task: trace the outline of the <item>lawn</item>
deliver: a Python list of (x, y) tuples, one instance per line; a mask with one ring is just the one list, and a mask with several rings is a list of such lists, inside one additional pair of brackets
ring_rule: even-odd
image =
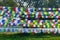
[(52, 35), (40, 34), (34, 34), (36, 35), (28, 34), (0, 34), (0, 40), (60, 40), (60, 35)]

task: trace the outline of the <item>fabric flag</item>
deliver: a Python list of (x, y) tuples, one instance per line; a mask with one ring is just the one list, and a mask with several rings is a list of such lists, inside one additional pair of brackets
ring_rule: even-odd
[(11, 10), (12, 7), (8, 7), (8, 10)]
[(37, 33), (37, 29), (34, 29), (34, 32)]
[(16, 7), (13, 7), (13, 11), (16, 11)]
[(8, 20), (9, 19), (5, 17), (5, 19), (4, 17), (5, 22), (4, 26), (7, 26)]
[(47, 8), (43, 8), (43, 11), (47, 10), (45, 9)]
[(44, 15), (47, 15), (47, 12), (45, 10)]
[(24, 12), (25, 10), (25, 8), (21, 7), (21, 12)]
[(57, 9), (60, 11), (60, 8)]
[(40, 24), (37, 24), (37, 27), (40, 28)]
[(60, 34), (60, 29), (58, 29), (58, 34)]
[(0, 6), (0, 8), (1, 10), (3, 6)]
[(16, 28), (15, 27), (15, 32), (19, 33), (18, 32), (18, 29)]
[(18, 18), (17, 23), (20, 23), (20, 19), (19, 20)]
[(20, 7), (16, 7), (16, 12), (20, 12)]
[(29, 29), (30, 25), (30, 24), (27, 24)]
[(50, 29), (47, 29), (47, 33), (50, 34)]
[(4, 14), (4, 10), (2, 10), (2, 13), (1, 11), (0, 15), (2, 15)]
[(4, 23), (4, 27), (6, 27), (7, 23)]
[(10, 30), (13, 32), (15, 32), (15, 29), (13, 28)]
[(60, 28), (60, 24), (59, 23), (57, 27)]
[(26, 29), (23, 29), (24, 32), (22, 33), (27, 33)]
[(54, 34), (57, 34), (57, 31), (59, 30), (55, 29), (54, 30)]
[(53, 9), (51, 8), (46, 8), (47, 11), (51, 11)]
[(29, 30), (28, 28), (28, 33), (32, 33), (30, 28)]
[(3, 29), (3, 32), (6, 32), (6, 29)]
[(52, 8), (53, 11), (56, 11), (56, 8)]
[(35, 33), (33, 28), (32, 31), (33, 36)]
[(14, 17), (15, 13), (16, 12), (12, 11), (12, 17)]
[(21, 28), (19, 29), (20, 33), (22, 33), (22, 29)]
[(41, 17), (44, 18), (44, 16)]
[(54, 12), (57, 14), (55, 15), (58, 15), (58, 11)]
[(0, 31), (1, 32), (2, 32), (1, 28)]
[(38, 33), (41, 33), (41, 29), (37, 29)]
[(38, 8), (38, 11), (42, 10), (42, 8)]
[(8, 31), (6, 32), (10, 32), (10, 29), (9, 28), (5, 29)]
[(0, 14), (2, 11), (3, 10), (0, 10)]
[(34, 8), (30, 8), (30, 12), (33, 12), (34, 10)]

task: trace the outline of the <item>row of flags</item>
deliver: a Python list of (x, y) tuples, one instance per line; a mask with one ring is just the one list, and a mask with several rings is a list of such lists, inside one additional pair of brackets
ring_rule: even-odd
[[(36, 8), (32, 7), (25, 7), (27, 8), (21, 7), (14, 7), (4, 6), (0, 6), (0, 9), (8, 10), (13, 9), (15, 11), (26, 11), (33, 12)], [(50, 10), (49, 11), (53, 10), (54, 12), (54, 10), (57, 11), (55, 10), (60, 11), (60, 8), (39, 8), (41, 7), (37, 8), (37, 9), (37, 10), (41, 10), (45, 11), (48, 10), (46, 11)]]
[(60, 33), (60, 28), (59, 30), (60, 26), (60, 8), (36, 8), (38, 9), (34, 8), (29, 8), (25, 7), (27, 8), (21, 7), (12, 7), (4, 6), (0, 6), (0, 32), (14, 32), (27, 33), (34, 33), (32, 34), (37, 33), (43, 33), (41, 32), (46, 33), (52, 33), (57, 34), (55, 33)]
[[(60, 11), (54, 11), (52, 12), (52, 11), (49, 11), (49, 12), (48, 11), (45, 11), (45, 12), (44, 11), (39, 11), (39, 12), (27, 12), (25, 11), (25, 12), (16, 12), (16, 11), (14, 11), (13, 9), (9, 10), (7, 8), (3, 7), (3, 10), (1, 9), (1, 7), (0, 8), (1, 10), (0, 10), (0, 27), (5, 26), (8, 27), (9, 26), (10, 27), (11, 26), (17, 27), (18, 26), (21, 27), (22, 26), (22, 27), (29, 27), (30, 28), (30, 27), (32, 28), (32, 27), (36, 27), (36, 28), (39, 27), (39, 28), (60, 28), (60, 24), (59, 24), (60, 21), (59, 22), (57, 21), (59, 17), (60, 18), (59, 12), (60, 13)], [(46, 18), (52, 18), (48, 20), (46, 20)], [(43, 15), (47, 13), (47, 15)], [(53, 19), (56, 21), (53, 21)], [(56, 12), (56, 14), (54, 14)], [(4, 14), (3, 16), (2, 14)], [(55, 20), (57, 18), (57, 20)], [(45, 19), (44, 21), (43, 19)], [(1, 12), (1, 11), (3, 11)], [(1, 13), (3, 13), (1, 14)], [(50, 14), (48, 15), (48, 14)], [(14, 7), (15, 8), (15, 7)], [(4, 12), (5, 11), (5, 12)], [(48, 13), (47, 12), (48, 12)], [(39, 19), (38, 18), (39, 18)], [(54, 18), (55, 18), (55, 19)], [(41, 20), (42, 19), (42, 20)], [(51, 19), (52, 19), (52, 20)], [(42, 25), (43, 24), (43, 25)]]
[(56, 19), (50, 20), (42, 20), (38, 19), (34, 20), (30, 19), (31, 20), (25, 19), (22, 20), (17, 18), (16, 19), (8, 20), (8, 18), (2, 18), (4, 19), (0, 20), (0, 27), (5, 27), (3, 28), (8, 27), (12, 27), (10, 28), (15, 27), (16, 28), (17, 27), (22, 28), (20, 27), (25, 28), (60, 28), (60, 20)]
[(26, 27), (31, 28), (29, 27), (34, 28), (60, 28), (60, 20), (26, 20), (26, 23), (21, 22), (23, 23), (22, 26), (26, 28)]
[(40, 11), (36, 12), (38, 11), (28, 12), (25, 11), (21, 12), (22, 11), (17, 12), (12, 10), (1, 10), (0, 8), (0, 15), (2, 18), (5, 17), (13, 17), (14, 19), (14, 17), (27, 18), (36, 18), (34, 19), (39, 18), (37, 19), (42, 18), (60, 18), (60, 11)]
[(0, 28), (0, 32), (11, 32), (24, 33), (46, 33), (51, 34), (51, 33), (55, 34), (59, 33), (57, 34), (60, 34), (60, 29), (58, 28)]

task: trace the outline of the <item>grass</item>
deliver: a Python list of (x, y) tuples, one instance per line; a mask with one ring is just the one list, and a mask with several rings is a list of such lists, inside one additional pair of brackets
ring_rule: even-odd
[(48, 35), (44, 34), (33, 34), (35, 35), (29, 34), (0, 34), (0, 40), (60, 40), (60, 35), (50, 35), (46, 34)]

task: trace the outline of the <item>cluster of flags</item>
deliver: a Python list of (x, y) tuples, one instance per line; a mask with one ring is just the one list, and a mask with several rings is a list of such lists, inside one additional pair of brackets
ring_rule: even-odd
[(60, 34), (60, 29), (58, 28), (0, 28), (0, 32), (11, 32), (24, 33), (32, 33), (33, 34), (37, 33), (41, 33), (54, 34)]
[[(36, 8), (28, 8), (27, 6), (25, 9), (24, 7), (8, 7), (8, 6), (0, 6), (0, 32), (4, 32), (4, 31), (9, 32), (10, 31), (10, 32), (15, 32), (16, 31), (17, 32), (25, 33), (26, 32), (26, 33), (30, 33), (31, 32), (32, 33), (33, 32), (33, 33), (40, 33), (43, 32), (43, 33), (48, 32), (49, 33), (49, 32), (54, 32), (55, 33), (55, 31), (57, 32), (54, 28), (60, 28), (60, 8), (37, 8), (37, 9)], [(52, 30), (50, 29), (53, 28)], [(59, 30), (57, 29), (60, 32)], [(29, 28), (31, 28), (29, 29)], [(8, 28), (9, 28), (9, 29)], [(35, 28), (35, 29), (34, 29)], [(37, 28), (38, 28), (38, 29)], [(40, 29), (39, 28), (40, 28)], [(53, 31), (52, 30), (53, 30)]]
[(60, 18), (60, 8), (40, 8), (34, 9), (36, 8), (30, 8), (18, 7), (12, 7), (2, 6), (4, 7), (0, 6), (0, 16), (2, 16), (2, 15), (6, 17), (10, 17), (10, 16), (14, 18), (14, 17), (27, 18), (36, 18), (34, 19), (39, 18), (37, 19), (42, 18)]
[(59, 24), (60, 20), (27, 20), (26, 18), (26, 22), (21, 25), (26, 28), (26, 27), (31, 28), (60, 28), (60, 22)]
[(17, 28), (15, 27), (24, 28), (60, 28), (60, 20), (59, 19), (49, 20), (42, 20), (38, 19), (34, 20), (29, 19), (31, 20), (26, 19), (22, 20), (18, 18), (14, 19), (10, 20), (12, 21), (8, 20), (8, 18), (4, 18), (0, 20), (0, 27), (6, 28), (7, 27), (12, 27), (10, 28), (14, 27)]

